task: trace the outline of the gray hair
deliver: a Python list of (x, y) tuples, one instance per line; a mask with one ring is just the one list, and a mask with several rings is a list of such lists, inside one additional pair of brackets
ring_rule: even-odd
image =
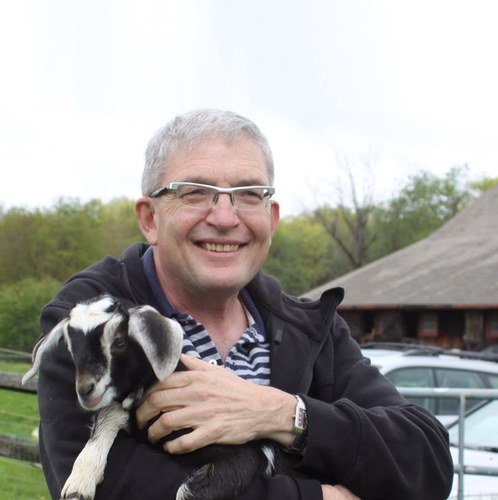
[(208, 137), (221, 137), (230, 144), (241, 139), (248, 139), (253, 141), (261, 150), (265, 159), (270, 185), (274, 183), (274, 170), (273, 157), (269, 143), (256, 124), (244, 117), (233, 112), (213, 109), (198, 109), (178, 116), (157, 131), (148, 144), (145, 153), (145, 164), (142, 177), (142, 195), (147, 196), (160, 187), (170, 158), (177, 150), (187, 150), (194, 147)]

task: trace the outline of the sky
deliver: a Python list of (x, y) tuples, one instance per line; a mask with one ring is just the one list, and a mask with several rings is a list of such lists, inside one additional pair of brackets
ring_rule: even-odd
[(335, 203), (349, 191), (350, 174), (360, 198), (388, 199), (421, 170), (442, 177), (454, 166), (467, 165), (470, 180), (498, 176), (498, 29), (498, 1), (489, 0), (0, 0), (0, 207), (50, 208), (62, 197), (88, 201), (96, 197), (106, 202), (116, 197), (138, 198), (145, 146), (155, 131), (176, 115), (200, 107), (231, 109), (255, 121), (271, 142), (276, 168), (276, 196), (283, 215), (297, 214), (324, 201)]

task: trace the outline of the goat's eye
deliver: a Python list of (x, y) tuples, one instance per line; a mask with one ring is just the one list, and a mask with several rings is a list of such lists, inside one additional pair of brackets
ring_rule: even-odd
[(122, 348), (126, 347), (127, 341), (125, 337), (119, 337), (115, 339), (112, 346), (118, 349), (124, 349)]

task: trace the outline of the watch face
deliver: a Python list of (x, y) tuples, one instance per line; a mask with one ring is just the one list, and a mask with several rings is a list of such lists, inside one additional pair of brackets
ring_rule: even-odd
[(299, 408), (297, 412), (295, 425), (301, 429), (305, 429), (307, 424), (306, 411), (304, 408)]
[(295, 418), (294, 421), (294, 425), (295, 429), (294, 430), (295, 433), (300, 433), (307, 428), (307, 414), (305, 405), (301, 398), (296, 396), (297, 401)]

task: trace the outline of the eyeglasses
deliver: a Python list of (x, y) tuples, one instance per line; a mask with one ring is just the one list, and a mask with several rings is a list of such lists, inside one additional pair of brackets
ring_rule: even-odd
[(230, 196), (231, 202), (234, 207), (240, 210), (256, 210), (263, 207), (267, 208), (269, 204), (269, 200), (276, 190), (271, 186), (245, 186), (230, 188), (224, 188), (203, 184), (188, 182), (172, 182), (166, 186), (155, 191), (149, 197), (156, 198), (166, 194), (174, 194), (177, 200), (185, 205), (201, 209), (208, 209), (213, 208), (216, 204), (220, 194), (226, 194)]

